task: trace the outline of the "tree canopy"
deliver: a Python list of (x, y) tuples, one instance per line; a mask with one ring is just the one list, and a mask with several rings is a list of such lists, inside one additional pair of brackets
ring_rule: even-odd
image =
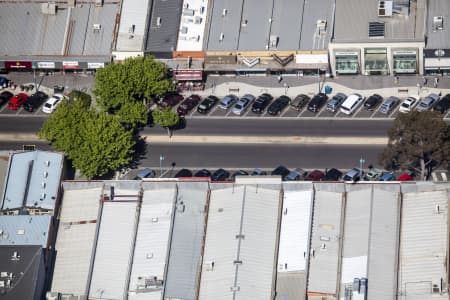
[(85, 101), (74, 101), (70, 100), (61, 103), (56, 111), (52, 113), (44, 123), (42, 128), (38, 133), (39, 137), (48, 141), (57, 149), (64, 152), (69, 159), (71, 159), (74, 167), (80, 170), (83, 175), (90, 178), (107, 174), (109, 171), (114, 170), (129, 163), (132, 158), (134, 142), (132, 132), (125, 130), (117, 118), (102, 112), (98, 112), (91, 108), (87, 107)]
[(154, 123), (166, 128), (168, 134), (170, 138), (172, 134), (171, 127), (176, 125), (179, 123), (180, 119), (177, 113), (176, 113), (169, 108), (165, 108), (163, 109), (157, 109), (152, 112), (153, 119)]
[[(137, 105), (133, 107), (132, 103), (143, 102), (143, 98), (148, 99), (155, 95), (160, 95), (166, 92), (174, 90), (174, 85), (169, 75), (169, 70), (167, 66), (149, 56), (143, 57), (129, 58), (122, 64), (110, 64), (97, 71), (95, 79), (95, 84), (94, 93), (96, 96), (96, 100), (102, 110), (116, 114), (121, 118), (127, 118), (120, 121), (125, 122), (132, 121), (137, 123), (146, 118), (142, 108)], [(129, 111), (130, 107), (133, 110)]]
[(380, 162), (389, 168), (394, 168), (399, 167), (404, 169), (413, 168), (419, 170), (422, 179), (431, 174), (433, 167), (440, 166), (446, 167), (450, 159), (450, 133), (449, 126), (444, 122), (440, 113), (433, 111), (414, 111), (404, 114), (399, 114), (395, 120), (393, 125), (388, 132), (388, 144), (381, 155)]

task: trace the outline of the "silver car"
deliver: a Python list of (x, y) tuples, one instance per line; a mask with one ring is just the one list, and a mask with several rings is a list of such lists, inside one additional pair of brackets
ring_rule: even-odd
[(227, 109), (234, 105), (238, 100), (238, 97), (232, 94), (225, 96), (220, 102), (219, 107), (223, 109)]
[(347, 97), (345, 94), (341, 93), (337, 93), (337, 94), (333, 96), (330, 100), (328, 100), (326, 108), (333, 113), (336, 112), (341, 105), (346, 99)]
[(423, 111), (430, 110), (434, 105), (440, 98), (437, 94), (432, 93), (432, 94), (429, 95), (421, 100), (419, 104), (417, 105), (416, 110), (419, 111)]
[(255, 99), (255, 98), (253, 95), (247, 94), (240, 98), (239, 100), (234, 106), (232, 110), (233, 113), (237, 115), (242, 115), (247, 109), (250, 105)]
[(384, 100), (384, 101), (380, 107), (379, 110), (379, 112), (384, 114), (388, 114), (392, 111), (394, 107), (396, 107), (400, 100), (399, 98), (392, 96), (388, 98)]

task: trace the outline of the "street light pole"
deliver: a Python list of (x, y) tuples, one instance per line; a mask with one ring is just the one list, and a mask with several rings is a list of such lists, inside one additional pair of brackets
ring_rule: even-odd
[(363, 165), (365, 162), (365, 160), (362, 156), (360, 159), (360, 173), (359, 176), (361, 181), (362, 179), (362, 173)]
[(160, 154), (160, 176), (159, 176), (161, 179), (162, 175), (162, 161), (166, 158), (164, 158), (163, 154)]

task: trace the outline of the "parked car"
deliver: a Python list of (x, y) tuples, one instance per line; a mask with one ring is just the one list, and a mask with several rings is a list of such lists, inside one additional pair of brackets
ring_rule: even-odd
[(159, 105), (163, 108), (168, 108), (172, 107), (176, 105), (181, 101), (183, 100), (183, 96), (176, 92), (171, 92), (164, 94), (161, 98)]
[(205, 169), (202, 169), (198, 171), (194, 174), (194, 177), (211, 177), (211, 172), (209, 170)]
[(259, 114), (263, 113), (266, 108), (273, 99), (273, 96), (269, 94), (265, 93), (261, 95), (255, 100), (255, 101), (252, 106), (251, 111), (255, 113)]
[(310, 101), (310, 97), (306, 95), (302, 94), (301, 94), (299, 95), (298, 95), (292, 100), (290, 104), (291, 108), (295, 109), (295, 110), (299, 111), (304, 107), (305, 107), (308, 102)]
[(410, 112), (417, 104), (419, 100), (418, 101), (418, 97), (414, 96), (409, 96), (404, 100), (400, 106), (399, 111), (399, 112), (404, 113)]
[(283, 95), (276, 99), (268, 108), (267, 112), (271, 115), (276, 115), (281, 114), (281, 113), (289, 104), (291, 100), (289, 97)]
[(298, 169), (293, 170), (286, 176), (285, 176), (284, 180), (287, 181), (298, 181), (304, 179), (307, 174), (307, 172), (306, 172), (302, 169), (296, 168)]
[(411, 175), (407, 173), (403, 173), (403, 174), (399, 176), (397, 180), (400, 181), (413, 181), (414, 179)]
[(253, 176), (262, 176), (267, 175), (267, 172), (259, 168), (257, 168), (250, 174)]
[(375, 168), (371, 168), (366, 174), (364, 177), (365, 180), (370, 181), (377, 181), (380, 177), (382, 174), (382, 170)]
[(18, 94), (9, 100), (8, 104), (8, 108), (12, 110), (18, 110), (24, 103), (28, 97), (28, 95), (24, 93), (20, 93)]
[(307, 109), (312, 112), (315, 113), (317, 113), (325, 103), (327, 101), (328, 97), (327, 95), (323, 93), (319, 93), (312, 98), (308, 105)]
[(209, 112), (219, 101), (219, 98), (215, 97), (217, 96), (209, 96), (202, 101), (197, 108), (197, 111), (200, 113), (205, 114)]
[(367, 99), (364, 104), (364, 107), (365, 109), (370, 111), (375, 110), (382, 101), (383, 99), (383, 97), (377, 94), (374, 94), (367, 98)]
[[(433, 109), (433, 110), (441, 112), (443, 114), (447, 112), (447, 111), (450, 107), (450, 94), (446, 94), (441, 100), (437, 102)], [(1, 98), (1, 94), (0, 96)]]
[(439, 95), (433, 93), (431, 94), (430, 94), (421, 100), (417, 106), (416, 105), (416, 110), (418, 111), (422, 111), (431, 110), (437, 101), (439, 101)]
[(247, 94), (238, 100), (238, 101), (234, 106), (232, 110), (233, 113), (237, 115), (242, 115), (247, 109), (250, 105), (255, 99), (255, 98), (253, 95)]
[(305, 179), (305, 180), (310, 181), (318, 181), (322, 180), (325, 176), (324, 172), (323, 172), (319, 170), (315, 170), (311, 172), (310, 172)]
[(139, 171), (134, 179), (135, 180), (141, 180), (145, 178), (154, 178), (156, 176), (156, 172), (153, 170), (149, 168), (142, 169), (144, 170)]
[(176, 173), (174, 177), (176, 178), (185, 177), (192, 177), (193, 174), (192, 173), (189, 169), (182, 169), (180, 170)]
[(230, 175), (231, 174), (227, 171), (221, 168), (217, 170), (212, 174), (211, 179), (213, 181), (223, 181), (227, 179)]
[(350, 115), (354, 113), (357, 108), (361, 105), (364, 99), (360, 94), (354, 93), (356, 94), (351, 94), (342, 104), (340, 107), (340, 111), (345, 114)]
[(13, 97), (14, 97), (14, 94), (8, 91), (2, 91), (4, 92), (0, 93), (0, 106), (5, 105), (3, 104), (8, 103), (9, 100)]
[(384, 100), (384, 101), (380, 107), (379, 110), (379, 112), (384, 114), (388, 114), (397, 106), (400, 101), (400, 99), (396, 97), (392, 96), (388, 98)]
[(61, 94), (55, 94), (45, 102), (42, 108), (42, 111), (45, 113), (52, 113), (56, 108), (62, 101), (64, 98), (65, 97)]
[(395, 180), (395, 176), (391, 173), (390, 172), (385, 172), (387, 173), (383, 173), (382, 177), (381, 175), (379, 179), (381, 181), (393, 181)]
[(280, 176), (282, 177), (282, 181), (290, 172), (290, 170), (285, 167), (280, 165), (271, 172), (271, 175), (276, 176)]
[(185, 99), (184, 99), (178, 107), (177, 110), (178, 115), (185, 115), (187, 114), (200, 102), (201, 98), (197, 95), (192, 95)]
[(47, 94), (41, 91), (39, 91), (27, 98), (23, 105), (25, 111), (32, 112), (40, 107), (44, 101), (48, 98)]
[(233, 106), (239, 99), (238, 97), (232, 94), (225, 96), (220, 102), (219, 107), (223, 109), (227, 109)]
[(335, 112), (336, 112), (341, 105), (345, 100), (348, 97), (344, 94), (342, 93), (338, 93), (332, 97), (327, 103), (326, 109), (334, 113)]
[(0, 76), (0, 89), (5, 88), (7, 87), (9, 83), (9, 79), (5, 78), (7, 77)]
[(343, 180), (346, 181), (352, 181), (354, 182), (359, 181), (364, 174), (364, 173), (365, 172), (358, 168), (353, 168), (350, 170), (344, 175)]
[(325, 172), (325, 176), (322, 179), (322, 181), (339, 181), (341, 178), (343, 174), (342, 172), (337, 169), (333, 168), (331, 168)]
[(232, 177), (233, 180), (235, 180), (236, 176), (247, 176), (249, 175), (248, 172), (247, 172), (243, 170), (239, 170), (235, 172), (234, 172), (231, 177)]

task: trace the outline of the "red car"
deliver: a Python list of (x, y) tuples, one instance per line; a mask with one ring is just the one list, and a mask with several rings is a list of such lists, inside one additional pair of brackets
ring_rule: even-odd
[(189, 113), (200, 101), (202, 99), (197, 95), (191, 95), (191, 96), (187, 98), (179, 105), (177, 109), (177, 113), (180, 115), (185, 115)]
[(19, 93), (11, 99), (9, 100), (8, 104), (8, 108), (12, 110), (18, 110), (24, 103), (27, 100), (28, 96), (27, 94), (23, 93)]
[(183, 98), (183, 96), (179, 94), (174, 92), (171, 92), (164, 95), (163, 95), (161, 100), (159, 103), (160, 106), (164, 108), (169, 108), (174, 106), (178, 104)]

